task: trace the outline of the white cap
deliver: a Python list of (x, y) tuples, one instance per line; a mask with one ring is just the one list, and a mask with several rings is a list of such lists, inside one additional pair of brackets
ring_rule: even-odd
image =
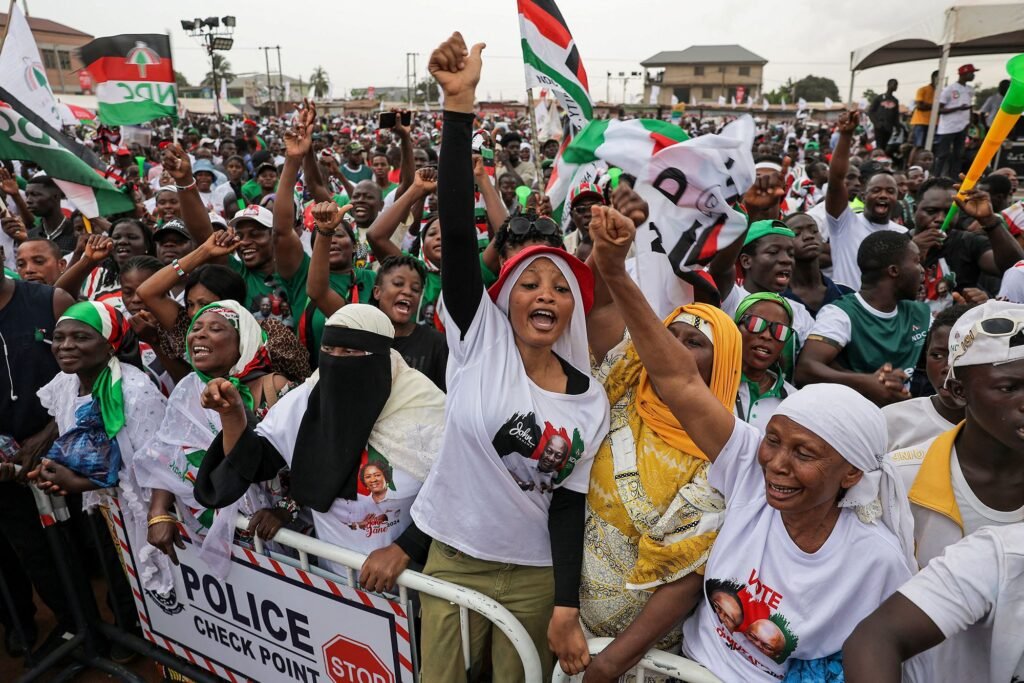
[(1001, 301), (991, 300), (970, 309), (955, 322), (949, 333), (949, 377), (954, 377), (953, 368), (975, 365), (998, 364), (1024, 359), (1024, 305)]
[(250, 205), (236, 213), (229, 223), (230, 227), (235, 227), (240, 221), (250, 220), (254, 221), (269, 229), (273, 227), (273, 215), (271, 211), (264, 207), (257, 205)]
[(210, 212), (209, 217), (212, 225), (216, 226), (220, 226), (222, 228), (227, 228), (227, 222), (223, 216), (218, 213), (214, 212)]

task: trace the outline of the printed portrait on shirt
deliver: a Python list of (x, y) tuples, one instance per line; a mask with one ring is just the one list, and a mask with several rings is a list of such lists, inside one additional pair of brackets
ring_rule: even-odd
[(573, 428), (571, 437), (566, 427), (557, 428), (547, 421), (541, 428), (532, 412), (522, 416), (517, 413), (503, 425), (492, 440), (492, 444), (519, 488), (524, 491), (548, 494), (569, 475), (583, 452), (583, 444), (578, 430)]
[[(798, 640), (785, 616), (778, 612), (773, 612), (771, 607), (755, 595), (757, 590), (737, 581), (710, 578), (705, 581), (706, 599), (722, 626), (729, 635), (719, 633), (727, 642), (731, 649), (745, 651), (749, 654), (765, 656), (777, 664), (783, 664), (797, 647)], [(752, 646), (754, 652), (747, 650), (747, 645)]]
[(372, 448), (363, 452), (357, 476), (357, 497), (353, 504), (346, 506), (347, 514), (339, 512), (339, 519), (351, 529), (365, 532), (368, 537), (383, 532), (400, 522), (401, 505), (394, 500), (396, 491), (392, 467), (386, 458)]

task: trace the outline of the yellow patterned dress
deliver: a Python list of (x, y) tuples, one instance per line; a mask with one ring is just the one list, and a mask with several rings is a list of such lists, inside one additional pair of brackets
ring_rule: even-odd
[[(642, 365), (628, 336), (609, 353), (595, 375), (605, 386), (611, 406), (610, 432), (594, 459), (587, 502), (581, 594), (581, 616), (588, 630), (596, 636), (615, 637), (637, 618), (655, 587), (672, 582), (694, 572), (702, 573), (724, 513), (724, 498), (706, 482), (708, 461), (669, 445), (644, 422), (637, 410), (636, 396)], [(681, 622), (655, 646), (659, 649), (676, 653), (681, 639)]]

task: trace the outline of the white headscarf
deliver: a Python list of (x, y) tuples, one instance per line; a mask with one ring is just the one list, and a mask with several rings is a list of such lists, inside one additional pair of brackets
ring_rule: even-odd
[(569, 285), (575, 304), (570, 322), (553, 347), (555, 353), (585, 375), (590, 375), (590, 360), (583, 298), (575, 275), (565, 260), (552, 253), (540, 253), (523, 259), (504, 281), (495, 303), (504, 314), (508, 314), (510, 294), (513, 287), (530, 264), (541, 258), (548, 259), (559, 268)]
[(860, 521), (873, 524), (879, 517), (900, 541), (909, 569), (915, 573), (918, 568), (914, 555), (913, 518), (906, 493), (899, 477), (885, 457), (888, 440), (886, 421), (880, 409), (851, 388), (836, 384), (812, 384), (789, 396), (778, 407), (774, 414), (785, 416), (814, 433), (830, 445), (849, 463), (864, 473), (861, 480), (847, 491), (838, 506), (855, 508)]
[[(391, 349), (392, 388), (390, 395), (375, 423), (368, 439), (370, 445), (380, 452), (385, 453), (390, 462), (422, 482), (439, 453), (444, 424), (445, 396), (425, 375), (410, 367), (398, 352)], [(326, 326), (344, 327), (363, 330), (394, 339), (394, 327), (387, 315), (375, 306), (354, 303), (345, 305), (327, 319)], [(319, 371), (315, 371), (306, 382), (311, 391), (319, 379)]]

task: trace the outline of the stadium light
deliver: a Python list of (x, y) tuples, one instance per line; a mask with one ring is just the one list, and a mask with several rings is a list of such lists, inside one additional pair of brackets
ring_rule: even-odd
[(213, 86), (216, 112), (220, 116), (220, 91), (218, 81), (218, 77), (214, 68), (214, 51), (229, 51), (233, 46), (233, 40), (232, 35), (236, 26), (236, 17), (228, 15), (222, 18), (214, 16), (203, 19), (198, 17), (192, 20), (186, 19), (180, 20), (181, 26), (190, 36), (198, 39), (206, 49), (211, 61), (211, 73), (213, 73)]
[(218, 17), (208, 17), (202, 22), (207, 26), (211, 28), (219, 28), (220, 24), (220, 21)]
[(236, 17), (232, 16), (225, 16), (221, 19), (223, 26), (230, 28), (234, 28), (236, 25)]
[(180, 22), (183, 30), (187, 31), (191, 31), (195, 30), (195, 22), (191, 20), (181, 20)]
[(212, 38), (211, 50), (216, 50), (227, 51), (231, 49), (233, 45), (233, 38), (229, 37), (218, 36)]

